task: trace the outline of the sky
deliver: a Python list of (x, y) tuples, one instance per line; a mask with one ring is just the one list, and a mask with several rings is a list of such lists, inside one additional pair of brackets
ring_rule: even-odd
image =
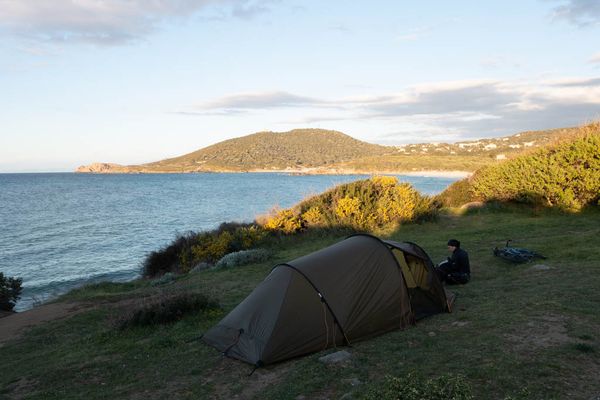
[(510, 135), (522, 131), (573, 126), (600, 119), (600, 0), (425, 0), (421, 1), (255, 0), (0, 0), (0, 172), (33, 172), (72, 171), (80, 165), (98, 162), (137, 164), (182, 155), (220, 141), (261, 131), (286, 131), (297, 128), (335, 129), (363, 141), (389, 145), (430, 142), (452, 142)]

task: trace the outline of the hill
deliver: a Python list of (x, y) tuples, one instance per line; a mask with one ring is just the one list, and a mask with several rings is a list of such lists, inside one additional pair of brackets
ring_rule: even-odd
[[(233, 172), (261, 170), (277, 170), (325, 167), (359, 158), (370, 156), (377, 156), (392, 152), (391, 148), (364, 142), (353, 138), (340, 132), (320, 129), (298, 129), (287, 132), (261, 132), (238, 138), (227, 140), (182, 156), (136, 166), (113, 166), (116, 173), (125, 170), (129, 172)], [(86, 170), (80, 167), (79, 172), (97, 172)]]
[(600, 200), (600, 123), (593, 123), (581, 127), (568, 137), (556, 141), (544, 147), (533, 150), (497, 164), (484, 167), (467, 179), (455, 183), (438, 197), (446, 206), (458, 206), (469, 201), (496, 201), (525, 203), (543, 207), (557, 207), (567, 210), (576, 211), (584, 207), (597, 204)]
[(562, 137), (573, 135), (578, 128), (563, 128), (551, 130), (523, 132), (511, 136), (454, 143), (427, 143), (398, 146), (384, 146), (363, 142), (337, 131), (317, 129), (299, 129), (286, 132), (261, 132), (221, 142), (182, 156), (145, 164), (127, 166), (105, 163), (96, 163), (78, 168), (76, 172), (99, 173), (150, 173), (282, 171), (313, 173), (347, 173), (400, 172), (430, 170), (450, 170), (473, 171), (481, 167), (516, 155), (524, 151), (545, 145)]

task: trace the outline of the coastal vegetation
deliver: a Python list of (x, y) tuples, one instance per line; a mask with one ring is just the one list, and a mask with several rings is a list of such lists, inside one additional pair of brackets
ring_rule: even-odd
[(340, 185), (322, 194), (311, 197), (303, 201), (293, 208), (282, 210), (262, 221), (262, 225), (268, 230), (274, 230), (288, 234), (311, 228), (334, 228), (345, 227), (357, 231), (375, 232), (381, 229), (386, 229), (394, 228), (400, 224), (432, 216), (434, 211), (428, 198), (422, 195), (410, 185), (405, 183), (400, 183), (396, 177), (384, 176), (376, 176), (371, 178)]
[(287, 171), (293, 173), (390, 173), (431, 170), (456, 171), (474, 171), (486, 165), (493, 164), (529, 150), (545, 146), (561, 138), (567, 138), (577, 134), (579, 128), (564, 128), (551, 130), (523, 132), (510, 136), (452, 143), (427, 143), (390, 146), (384, 146), (363, 142), (337, 131), (318, 129), (298, 129), (287, 132), (260, 132), (234, 139), (227, 140), (181, 156), (145, 164), (126, 166), (108, 163), (96, 163), (78, 168), (77, 172), (106, 173), (153, 173)]
[[(148, 255), (143, 264), (144, 279), (126, 283), (100, 283), (81, 288), (61, 297), (56, 304), (74, 304), (81, 308), (73, 316), (39, 325), (7, 340), (0, 346), (0, 397), (41, 399), (162, 398), (323, 399), (327, 398), (386, 399), (531, 399), (594, 398), (598, 396), (600, 336), (598, 246), (593, 245), (600, 235), (598, 124), (582, 127), (573, 137), (477, 171), (470, 179), (459, 181), (438, 196), (427, 198), (394, 178), (382, 176), (342, 185), (249, 224), (224, 224), (214, 231), (183, 234), (168, 246)], [(471, 256), (472, 281), (467, 285), (451, 288), (458, 296), (453, 312), (421, 320), (413, 327), (352, 344), (350, 360), (338, 365), (323, 365), (318, 358), (338, 349), (331, 349), (255, 370), (246, 364), (226, 358), (197, 339), (244, 299), (269, 273), (273, 266), (302, 256), (342, 240), (349, 232), (370, 231), (393, 240), (416, 242), (428, 252), (434, 262), (445, 258), (448, 237), (459, 238)], [(493, 255), (493, 249), (509, 240), (547, 256), (542, 264), (508, 265)], [(247, 251), (263, 249), (262, 257)], [(168, 272), (170, 279), (156, 280)], [(457, 208), (472, 201), (471, 207)]]
[(269, 251), (260, 252), (252, 251), (260, 247), (270, 248), (278, 245), (282, 235), (292, 235), (313, 230), (328, 232), (347, 233), (359, 231), (374, 233), (392, 230), (402, 224), (435, 217), (437, 211), (429, 198), (422, 195), (408, 184), (399, 182), (396, 177), (376, 176), (371, 178), (337, 186), (322, 194), (310, 197), (290, 209), (276, 210), (269, 215), (258, 218), (255, 222), (250, 224), (224, 223), (215, 230), (203, 232), (191, 232), (178, 236), (172, 243), (161, 249), (152, 252), (144, 259), (142, 270), (143, 276), (151, 278), (169, 272), (186, 273), (200, 266), (218, 268), (234, 264), (239, 265), (244, 264), (246, 259), (260, 261), (268, 257)]
[(450, 206), (458, 206), (470, 201), (491, 202), (495, 201), (524, 203), (544, 207), (557, 207), (565, 210), (576, 211), (588, 206), (597, 205), (600, 200), (600, 123), (592, 123), (580, 128), (574, 136), (498, 164), (484, 167), (470, 177), (455, 183), (445, 192), (437, 196), (443, 205)]
[(0, 311), (12, 311), (16, 303), (20, 296), (22, 289), (22, 279), (13, 277), (6, 276), (0, 271)]
[(509, 160), (482, 168), (470, 177), (454, 183), (445, 191), (434, 197), (423, 196), (408, 184), (399, 182), (396, 177), (378, 176), (337, 186), (321, 194), (310, 197), (288, 209), (276, 210), (250, 224), (225, 223), (213, 231), (196, 233), (191, 232), (179, 237), (170, 245), (149, 255), (144, 262), (143, 276), (152, 277), (168, 272), (186, 273), (202, 263), (212, 267), (229, 254), (259, 247), (270, 247), (278, 245), (280, 235), (293, 235), (311, 230), (384, 234), (397, 228), (403, 224), (435, 219), (443, 208), (460, 206), (469, 203), (524, 203), (537, 207), (555, 207), (565, 210), (576, 211), (588, 206), (598, 205), (600, 198), (600, 123), (594, 123), (582, 127), (567, 137)]

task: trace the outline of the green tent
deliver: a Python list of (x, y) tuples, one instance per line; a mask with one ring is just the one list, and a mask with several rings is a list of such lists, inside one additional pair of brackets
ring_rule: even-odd
[(262, 283), (243, 301), (203, 336), (203, 340), (226, 355), (259, 366), (322, 350), (330, 347), (345, 345), (390, 331), (405, 328), (419, 318), (450, 310), (453, 297), (448, 295), (436, 275), (430, 258), (418, 245), (408, 242), (383, 241), (371, 235), (359, 234), (328, 247), (286, 263), (276, 265)]

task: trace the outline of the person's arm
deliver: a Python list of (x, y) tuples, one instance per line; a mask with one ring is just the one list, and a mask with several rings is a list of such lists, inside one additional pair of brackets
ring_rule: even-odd
[(465, 251), (461, 251), (458, 255), (457, 253), (456, 262), (456, 270), (461, 273), (466, 273), (470, 274), (470, 264), (468, 255)]

